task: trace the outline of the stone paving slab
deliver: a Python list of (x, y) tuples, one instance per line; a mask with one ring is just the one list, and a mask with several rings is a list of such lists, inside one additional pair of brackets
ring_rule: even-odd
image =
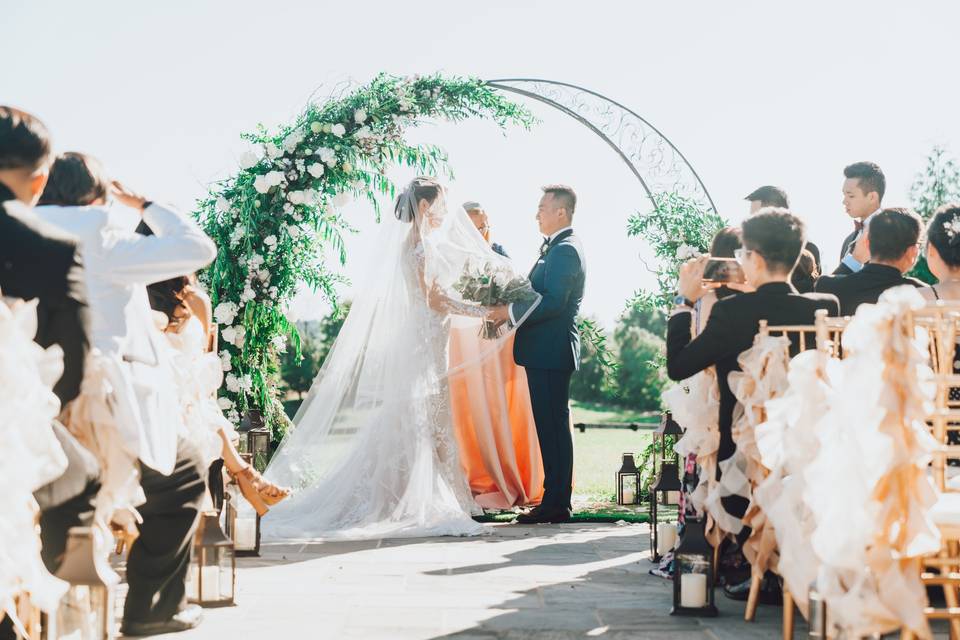
[[(720, 617), (703, 619), (670, 617), (672, 583), (650, 575), (647, 525), (568, 524), (547, 526), (491, 525), (491, 535), (485, 537), (266, 545), (261, 558), (239, 559), (238, 607), (208, 610), (201, 628), (188, 632), (157, 637), (186, 640), (215, 639), (476, 640), (755, 640), (780, 638), (781, 609), (761, 606), (755, 623), (743, 622), (743, 604), (717, 595)], [(804, 634), (798, 614), (797, 638)]]

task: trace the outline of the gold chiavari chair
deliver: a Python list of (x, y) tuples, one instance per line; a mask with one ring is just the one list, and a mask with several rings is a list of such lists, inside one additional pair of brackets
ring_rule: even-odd
[[(764, 320), (760, 321), (758, 336), (784, 336), (790, 340), (787, 356), (790, 357), (792, 351), (798, 353), (815, 349), (826, 356), (840, 359), (843, 355), (842, 342), (842, 335), (850, 319), (846, 317), (830, 317), (826, 309), (816, 311), (814, 325), (770, 325)], [(782, 636), (784, 640), (790, 640), (794, 637), (795, 615), (795, 605), (793, 597), (784, 584), (783, 593), (783, 615)], [(745, 612), (745, 621), (754, 621), (758, 605), (762, 576), (753, 575)]]
[[(934, 452), (931, 468), (934, 483), (941, 494), (930, 514), (942, 536), (941, 550), (935, 555), (924, 559), (924, 570), (921, 577), (925, 585), (942, 587), (946, 607), (940, 608), (928, 606), (924, 613), (929, 620), (949, 620), (951, 639), (960, 639), (960, 543), (960, 477), (951, 482), (948, 473), (950, 460), (960, 460), (960, 445), (952, 444), (950, 434), (960, 432), (960, 400), (951, 399), (951, 391), (960, 390), (960, 375), (955, 373), (955, 362), (960, 359), (957, 348), (957, 341), (960, 336), (960, 304), (939, 301), (913, 313), (913, 321), (916, 330), (926, 331), (936, 387), (934, 408), (928, 423), (939, 448)], [(900, 638), (914, 638), (911, 632), (903, 631)]]

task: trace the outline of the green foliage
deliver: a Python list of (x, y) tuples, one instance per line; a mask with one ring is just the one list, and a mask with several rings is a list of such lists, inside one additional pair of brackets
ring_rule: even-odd
[(666, 377), (662, 368), (657, 365), (657, 358), (665, 348), (664, 341), (643, 328), (621, 324), (615, 333), (620, 355), (620, 366), (617, 378), (617, 389), (620, 402), (626, 406), (640, 410), (658, 410), (662, 407), (660, 397), (666, 383)]
[[(578, 322), (582, 338), (579, 370), (575, 372), (571, 380), (570, 395), (577, 400), (600, 403), (615, 401), (617, 364), (619, 359), (615, 344), (611, 347), (607, 346), (607, 337), (603, 329), (595, 318), (578, 317)], [(598, 350), (598, 343), (602, 344), (603, 351)], [(586, 335), (591, 335), (594, 339), (587, 339)]]
[(278, 436), (284, 428), (282, 408), (277, 394), (278, 356), (289, 347), (298, 358), (301, 354), (300, 336), (286, 316), (286, 308), (302, 281), (321, 291), (335, 309), (338, 305), (336, 286), (344, 280), (334, 271), (347, 260), (342, 235), (352, 230), (339, 209), (355, 195), (369, 200), (377, 213), (377, 194), (395, 195), (395, 187), (385, 175), (388, 165), (407, 165), (426, 175), (447, 171), (446, 157), (436, 146), (411, 146), (404, 141), (404, 130), (422, 118), (441, 118), (453, 121), (474, 117), (488, 118), (502, 127), (512, 123), (527, 127), (535, 121), (528, 110), (504, 98), (479, 80), (435, 75), (407, 79), (382, 74), (367, 85), (341, 97), (307, 107), (293, 123), (272, 134), (264, 129), (242, 136), (263, 152), (243, 155), (240, 172), (213, 187), (207, 198), (199, 202), (195, 216), (220, 249), (216, 260), (202, 275), (212, 298), (221, 332), (221, 356), (227, 376), (222, 394), (232, 403), (227, 415), (235, 424), (246, 409), (261, 408)]
[[(947, 155), (946, 148), (936, 144), (928, 155), (925, 168), (918, 173), (910, 190), (910, 196), (915, 209), (927, 222), (936, 209), (945, 204), (960, 200), (960, 167), (955, 160)], [(913, 270), (907, 274), (930, 284), (937, 283), (936, 277), (929, 271), (925, 257), (921, 256)]]
[(647, 312), (668, 310), (675, 295), (679, 264), (693, 255), (707, 251), (714, 236), (718, 231), (728, 225), (727, 221), (714, 211), (695, 200), (673, 192), (661, 192), (653, 195), (654, 206), (652, 212), (646, 214), (636, 213), (628, 219), (628, 236), (641, 237), (653, 248), (656, 265), (646, 267), (656, 275), (657, 291), (638, 291), (627, 305)]

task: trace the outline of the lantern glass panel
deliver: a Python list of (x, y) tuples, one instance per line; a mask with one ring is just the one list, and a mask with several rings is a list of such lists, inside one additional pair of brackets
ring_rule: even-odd
[(267, 427), (252, 429), (248, 432), (248, 449), (252, 456), (253, 465), (258, 471), (262, 471), (266, 468), (269, 458), (270, 433)]
[(56, 629), (58, 637), (74, 640), (101, 640), (112, 637), (114, 624), (112, 603), (110, 589), (105, 586), (83, 585), (72, 585), (63, 598), (57, 611)]
[(243, 499), (236, 485), (230, 484), (226, 490), (225, 522), (224, 529), (227, 536), (233, 540), (236, 556), (258, 556), (260, 543), (260, 519), (253, 508)]
[(188, 576), (187, 589), (188, 599), (204, 606), (220, 606), (234, 604), (235, 576), (236, 568), (232, 542), (219, 527), (219, 517), (215, 513), (203, 515), (194, 550), (194, 556)]

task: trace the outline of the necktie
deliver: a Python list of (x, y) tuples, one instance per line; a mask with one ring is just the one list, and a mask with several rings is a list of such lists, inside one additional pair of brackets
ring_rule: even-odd
[(855, 227), (855, 231), (858, 233), (862, 231), (864, 227), (864, 224), (862, 220), (858, 219), (854, 221)]

